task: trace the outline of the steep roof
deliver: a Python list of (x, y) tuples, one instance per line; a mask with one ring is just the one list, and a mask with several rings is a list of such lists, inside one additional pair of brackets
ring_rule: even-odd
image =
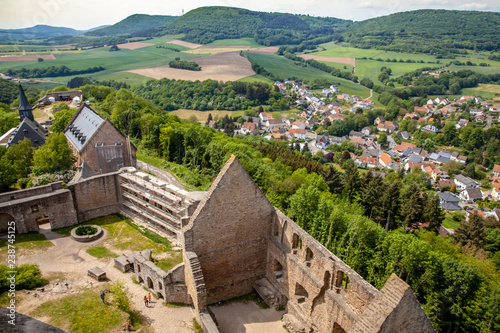
[(500, 165), (496, 164), (495, 163), (493, 170), (495, 172), (500, 172)]
[(469, 199), (479, 199), (483, 198), (483, 194), (481, 190), (478, 188), (470, 188), (465, 190), (467, 193)]
[(92, 136), (96, 133), (98, 129), (105, 120), (102, 118), (90, 108), (86, 105), (82, 105), (68, 125), (64, 131), (65, 135), (75, 148), (80, 152)]
[(47, 132), (40, 124), (35, 121), (33, 121), (26, 116), (21, 123), (13, 133), (9, 139), (7, 145), (10, 146), (18, 143), (26, 138), (30, 139), (33, 147), (38, 147), (44, 144), (47, 137)]
[(449, 192), (441, 192), (443, 193), (438, 193), (439, 198), (443, 200), (443, 201), (450, 202), (458, 202), (460, 201), (456, 196)]
[(19, 84), (19, 105), (18, 110), (21, 111), (31, 111), (32, 109), (31, 105), (29, 103), (21, 84)]

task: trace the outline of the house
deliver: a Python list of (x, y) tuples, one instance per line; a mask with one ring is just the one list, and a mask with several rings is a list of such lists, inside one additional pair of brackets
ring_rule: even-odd
[(209, 127), (211, 128), (215, 128), (216, 124), (216, 121), (214, 120), (210, 120), (208, 124)]
[(483, 199), (483, 195), (482, 191), (478, 188), (468, 188), (460, 192), (460, 198), (461, 198), (466, 201), (473, 201), (481, 199)]
[(48, 134), (45, 128), (34, 119), (32, 109), (20, 83), (19, 86), (19, 105), (18, 110), (21, 122), (15, 129), (11, 129), (3, 140), (7, 140), (6, 144), (7, 148), (18, 143), (26, 138), (31, 140), (32, 147), (38, 147), (44, 144)]
[(385, 118), (383, 116), (379, 116), (375, 119), (374, 123), (375, 125), (379, 125), (381, 123), (385, 123)]
[(303, 129), (289, 129), (288, 132), (288, 136), (291, 138), (301, 139), (305, 140), (307, 137), (307, 130)]
[(306, 127), (305, 123), (299, 120), (296, 120), (298, 121), (294, 121), (291, 125), (291, 128), (294, 129), (305, 129)]
[(495, 178), (500, 178), (500, 165), (496, 164), (495, 164), (492, 171), (492, 176)]
[(400, 139), (405, 140), (409, 140), (410, 138), (410, 136), (408, 132), (406, 131), (402, 131), (404, 132), (399, 132), (397, 135)]
[(497, 183), (493, 184), (493, 189), (491, 193), (492, 197), (495, 201), (500, 201), (500, 183)]
[(75, 90), (71, 91), (67, 91), (55, 92), (47, 93), (45, 96), (38, 100), (37, 105), (49, 105), (50, 103), (58, 101), (71, 102), (76, 101), (75, 105), (76, 104), (83, 100), (81, 99), (83, 98), (81, 90)]
[(262, 112), (259, 114), (259, 118), (260, 118), (262, 123), (264, 123), (268, 121), (269, 119), (273, 119), (273, 117), (271, 113)]
[(330, 139), (330, 144), (333, 144), (340, 145), (344, 142), (348, 140), (348, 138), (347, 136), (339, 137), (334, 136), (330, 136), (329, 141)]
[(359, 166), (367, 168), (374, 168), (378, 167), (379, 162), (378, 158), (364, 156), (360, 156), (356, 161), (356, 164)]
[(241, 134), (254, 134), (252, 135), (258, 134), (258, 129), (256, 128), (256, 124), (252, 122), (244, 122), (241, 128)]
[(349, 134), (349, 138), (351, 139), (355, 137), (360, 138), (364, 138), (364, 134), (360, 132), (355, 131), (351, 131)]
[(399, 127), (397, 123), (395, 122), (391, 122), (387, 121), (383, 123), (379, 123), (376, 128), (380, 131), (389, 132), (387, 133), (392, 133), (398, 130)]
[(443, 209), (447, 211), (451, 211), (462, 210), (462, 209), (459, 205), (460, 200), (453, 193), (447, 192), (438, 193), (438, 195), (440, 200), (440, 204)]
[(281, 119), (277, 119), (267, 118), (269, 119), (265, 122), (265, 126), (270, 130), (275, 127), (284, 127), (285, 125)]
[(392, 159), (386, 152), (379, 157), (379, 164), (383, 167), (388, 167), (389, 163), (393, 160)]
[(366, 136), (369, 136), (371, 133), (371, 131), (370, 127), (366, 126), (368, 127), (364, 127), (361, 131), (362, 134)]
[(500, 112), (500, 105), (494, 105), (490, 106), (488, 110), (491, 112)]
[(102, 174), (116, 171), (123, 167), (131, 166), (135, 168), (136, 162), (136, 153), (137, 149), (130, 141), (129, 137), (119, 131), (109, 119), (103, 119), (89, 107), (84, 104), (78, 110), (65, 129), (64, 133), (76, 159), (76, 165), (80, 167), (84, 161), (96, 173)]
[(366, 141), (364, 138), (355, 136), (350, 139), (350, 140), (353, 144), (354, 143), (357, 149), (363, 149), (365, 147)]
[(446, 188), (451, 189), (453, 187), (454, 183), (451, 179), (440, 179), (437, 183), (438, 186), (441, 190), (446, 187)]
[(476, 181), (468, 177), (464, 176), (460, 174), (456, 174), (455, 176), (454, 174), (454, 182), (457, 188), (463, 190), (471, 188), (475, 188), (479, 187), (479, 183)]
[(330, 137), (328, 133), (326, 131), (324, 134), (316, 136), (316, 147), (320, 149), (326, 149), (329, 147), (330, 143)]
[(421, 131), (431, 133), (441, 133), (441, 131), (436, 127), (432, 125), (427, 125), (423, 127), (422, 127)]

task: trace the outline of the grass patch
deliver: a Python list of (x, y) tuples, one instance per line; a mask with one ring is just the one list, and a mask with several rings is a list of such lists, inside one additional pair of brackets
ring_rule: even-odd
[(113, 252), (102, 246), (95, 246), (97, 247), (93, 247), (86, 250), (86, 252), (95, 257), (100, 259), (101, 258), (115, 258), (119, 256)]
[(269, 307), (264, 301), (257, 293), (253, 292), (248, 294), (233, 298), (228, 300), (222, 301), (216, 304), (217, 306), (221, 306), (226, 305), (232, 303), (242, 302), (245, 303), (252, 301), (250, 302), (255, 302), (260, 308), (264, 309), (268, 309)]
[(446, 228), (453, 229), (457, 229), (460, 224), (460, 222), (464, 220), (465, 218), (465, 213), (462, 211), (454, 211), (456, 212), (447, 213), (444, 220), (443, 219), (442, 225)]
[(193, 318), (193, 324), (195, 331), (195, 332), (199, 333), (203, 333), (203, 329), (202, 328), (196, 320), (197, 319)]
[(172, 303), (163, 302), (164, 305), (169, 308), (176, 308), (189, 307), (190, 305), (184, 303), (170, 302)]
[(256, 75), (249, 76), (238, 80), (238, 81), (245, 82), (258, 82), (270, 84), (272, 84), (275, 82), (270, 79), (266, 77), (259, 74), (254, 74)]
[[(84, 224), (94, 224), (100, 226), (108, 231), (108, 240), (110, 244), (120, 250), (141, 251), (145, 249), (150, 249), (154, 251), (161, 252), (169, 251), (171, 248), (171, 244), (167, 239), (156, 234), (148, 229), (137, 226), (129, 219), (127, 219), (119, 215), (114, 214), (84, 222)], [(54, 230), (55, 232), (68, 237), (70, 233), (75, 226), (70, 227), (66, 227)]]
[[(54, 245), (50, 241), (46, 239), (44, 235), (37, 232), (29, 232), (31, 233), (20, 234), (16, 234), (15, 242), (13, 244), (16, 248), (16, 255), (26, 255), (32, 251), (45, 250), (49, 248)], [(8, 247), (7, 239), (0, 239), (0, 262), (7, 263)]]
[(182, 253), (179, 251), (177, 251), (172, 253), (172, 257), (164, 259), (154, 260), (154, 263), (160, 268), (166, 272), (167, 272), (172, 268), (183, 261)]
[(204, 175), (196, 173), (182, 165), (177, 164), (166, 161), (164, 159), (156, 157), (149, 155), (147, 151), (138, 151), (136, 155), (137, 159), (154, 166), (169, 172), (187, 189), (191, 191), (206, 191), (210, 188), (212, 181), (212, 177), (208, 175)]
[(248, 38), (231, 39), (227, 39), (217, 40), (208, 44), (204, 45), (207, 46), (248, 46), (251, 48), (262, 48), (263, 46), (257, 43), (254, 38)]
[[(99, 290), (96, 289), (92, 290), (89, 289), (79, 294), (73, 294), (60, 299), (47, 302), (41, 305), (36, 311), (37, 316), (50, 316), (50, 324), (70, 331), (74, 333), (93, 333), (108, 332), (117, 329), (130, 319), (130, 316), (113, 305), (103, 305), (99, 295)], [(107, 295), (107, 301), (111, 296)]]

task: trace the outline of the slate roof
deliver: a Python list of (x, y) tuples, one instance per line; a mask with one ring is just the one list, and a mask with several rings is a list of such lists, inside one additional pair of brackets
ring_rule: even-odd
[(21, 111), (28, 111), (32, 110), (32, 108), (28, 101), (28, 100), (22, 87), (20, 83), (19, 86), (19, 105), (18, 110)]
[(44, 144), (47, 137), (47, 131), (37, 122), (25, 117), (21, 123), (13, 133), (9, 139), (7, 145), (8, 147), (12, 145), (16, 144), (26, 138), (30, 139), (32, 143), (32, 147), (38, 147)]
[(443, 193), (438, 193), (439, 198), (444, 201), (447, 202), (458, 202), (460, 201), (456, 196), (449, 192), (441, 192)]
[(68, 125), (65, 130), (65, 135), (75, 148), (80, 152), (83, 148), (88, 140), (96, 133), (98, 129), (105, 120), (102, 118), (90, 108), (85, 105), (83, 105), (75, 115)]
[(81, 179), (85, 179), (98, 175), (90, 166), (83, 161), (81, 166), (77, 168), (77, 171), (71, 181), (72, 182), (77, 182), (81, 180)]
[(423, 162), (424, 158), (422, 156), (415, 154), (411, 154), (407, 162), (410, 163), (410, 162), (413, 163), (419, 163)]
[(462, 208), (458, 205), (452, 202), (445, 202), (441, 204), (441, 207), (445, 210), (453, 211), (458, 210), (462, 210)]
[(468, 198), (472, 200), (475, 199), (481, 199), (483, 198), (483, 194), (479, 188), (470, 188), (465, 190), (467, 192)]

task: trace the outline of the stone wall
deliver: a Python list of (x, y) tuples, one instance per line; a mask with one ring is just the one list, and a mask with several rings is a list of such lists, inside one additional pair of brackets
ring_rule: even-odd
[(83, 222), (98, 217), (120, 212), (121, 199), (120, 188), (118, 177), (119, 172), (99, 175), (68, 185), (68, 188), (72, 194), (75, 208), (78, 214), (78, 222)]
[(9, 196), (14, 200), (0, 202), (0, 232), (6, 231), (7, 222), (12, 221), (16, 221), (16, 232), (20, 233), (24, 233), (32, 231), (38, 231), (38, 225), (42, 223), (49, 222), (52, 229), (73, 225), (77, 223), (77, 215), (73, 203), (73, 199), (70, 191), (61, 187), (61, 183), (55, 183), (44, 187), (12, 192), (2, 196), (1, 200)]
[(268, 236), (271, 230), (271, 217), (274, 213), (274, 209), (265, 196), (253, 181), (239, 161), (233, 156), (226, 164), (214, 182), (206, 197), (199, 205), (187, 226), (183, 228), (184, 240), (184, 251), (193, 251), (197, 255), (203, 275), (207, 293), (207, 304), (229, 299), (252, 292), (254, 281), (265, 275), (266, 267), (266, 249)]

